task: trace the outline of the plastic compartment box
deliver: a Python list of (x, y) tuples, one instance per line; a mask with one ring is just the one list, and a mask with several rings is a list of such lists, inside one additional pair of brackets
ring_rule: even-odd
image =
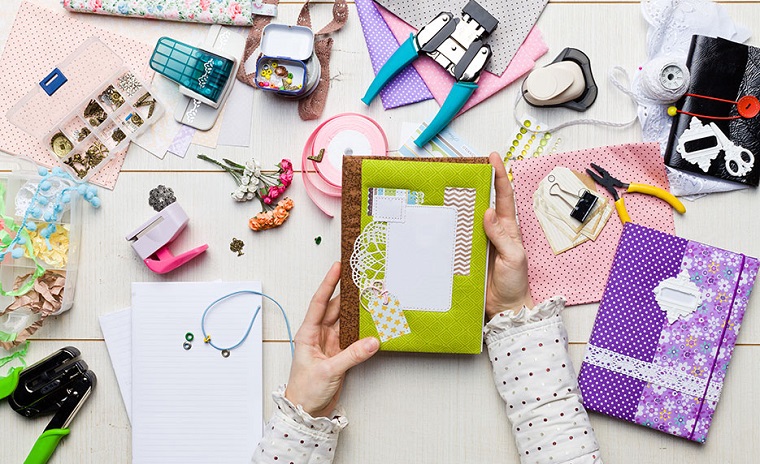
[(11, 123), (40, 140), (48, 149), (56, 163), (80, 180), (85, 181), (107, 164), (114, 154), (127, 149), (129, 142), (137, 137), (162, 116), (165, 108), (155, 97), (150, 88), (125, 66), (122, 59), (97, 38), (93, 37), (86, 41), (8, 111), (7, 116)]
[[(38, 256), (37, 260), (46, 271), (54, 271), (64, 275), (66, 279), (63, 295), (62, 308), (52, 315), (57, 315), (69, 310), (73, 304), (76, 286), (81, 235), (82, 213), (82, 198), (74, 192), (66, 210), (55, 223), (58, 231), (67, 230), (69, 242), (69, 246), (64, 265), (48, 263), (43, 257)], [(5, 207), (5, 217), (13, 219), (18, 226), (24, 218), (17, 212), (16, 199), (18, 192), (30, 183), (37, 184), (42, 178), (33, 170), (23, 170), (17, 169), (11, 172), (0, 172), (0, 184), (5, 188), (5, 196), (2, 200)], [(4, 290), (9, 291), (13, 289), (16, 278), (34, 272), (36, 267), (34, 261), (26, 256), (14, 259), (9, 252), (0, 263), (0, 278)], [(0, 310), (4, 309), (14, 301), (14, 297), (0, 295)], [(49, 223), (41, 219), (36, 221), (38, 232)], [(2, 160), (0, 165), (6, 167), (9, 163)]]

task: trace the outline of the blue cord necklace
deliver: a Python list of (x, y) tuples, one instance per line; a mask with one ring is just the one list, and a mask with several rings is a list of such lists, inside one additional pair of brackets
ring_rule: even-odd
[(243, 344), (249, 335), (256, 320), (261, 310), (261, 304), (257, 307), (243, 336), (238, 342), (228, 347), (224, 348), (217, 345), (212, 341), (211, 337), (207, 332), (205, 327), (206, 317), (216, 305), (230, 298), (243, 294), (248, 294), (260, 296), (269, 300), (275, 304), (280, 310), (286, 325), (291, 352), (292, 357), (294, 354), (294, 343), (289, 320), (281, 304), (273, 298), (261, 292), (250, 290), (241, 290), (223, 296), (209, 304), (202, 315), (201, 326), (203, 337), (203, 341), (212, 347), (220, 351), (223, 357), (228, 358), (231, 351)]

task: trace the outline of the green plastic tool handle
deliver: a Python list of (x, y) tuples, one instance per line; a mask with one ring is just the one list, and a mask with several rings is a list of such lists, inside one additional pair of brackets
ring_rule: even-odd
[(7, 377), (0, 377), (0, 399), (3, 399), (11, 395), (15, 390), (18, 385), (19, 381), (19, 375), (23, 368), (18, 367), (11, 369), (11, 370)]
[(62, 438), (70, 433), (70, 429), (50, 429), (52, 430), (47, 430), (38, 438), (24, 463), (25, 464), (46, 464), (49, 460)]

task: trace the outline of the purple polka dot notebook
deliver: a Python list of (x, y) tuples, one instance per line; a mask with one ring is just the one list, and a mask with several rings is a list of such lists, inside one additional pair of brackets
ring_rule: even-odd
[(759, 266), (758, 259), (678, 237), (628, 222), (624, 227), (579, 375), (579, 383), (586, 408), (697, 442), (704, 443), (719, 398), (729, 363)]

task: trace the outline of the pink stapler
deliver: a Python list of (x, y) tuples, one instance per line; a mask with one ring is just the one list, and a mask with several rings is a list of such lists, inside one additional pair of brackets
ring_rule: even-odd
[(174, 202), (163, 209), (156, 215), (126, 237), (132, 244), (133, 248), (144, 262), (148, 268), (159, 274), (167, 273), (183, 265), (206, 251), (209, 245), (205, 244), (175, 257), (168, 247), (171, 242), (176, 239), (186, 226), (189, 220), (187, 215), (178, 203)]

